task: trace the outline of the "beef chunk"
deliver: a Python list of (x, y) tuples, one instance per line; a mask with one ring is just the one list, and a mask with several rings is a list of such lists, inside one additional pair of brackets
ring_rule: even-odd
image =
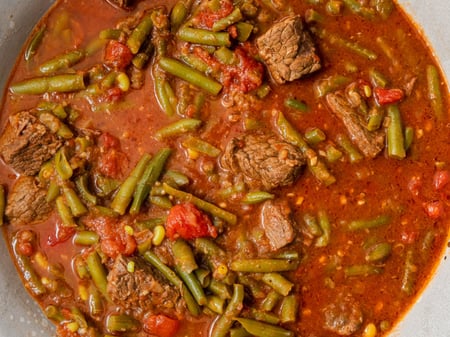
[(124, 9), (129, 9), (134, 6), (134, 5), (137, 0), (107, 0), (107, 2), (116, 7)]
[(47, 217), (51, 210), (51, 206), (46, 202), (46, 191), (38, 186), (37, 186), (35, 178), (27, 176), (21, 176), (16, 182), (8, 196), (5, 213), (9, 222), (16, 225), (23, 225), (44, 220)]
[(360, 305), (351, 294), (345, 292), (341, 292), (336, 296), (335, 300), (324, 308), (324, 315), (325, 319), (324, 328), (341, 336), (347, 336), (356, 332), (361, 326), (363, 322), (363, 314)]
[(382, 130), (370, 131), (365, 127), (366, 123), (363, 116), (358, 112), (357, 108), (352, 107), (352, 106), (344, 96), (339, 93), (331, 93), (326, 96), (326, 100), (331, 110), (344, 124), (349, 134), (352, 141), (361, 151), (366, 157), (373, 158), (375, 157), (383, 150), (385, 141), (385, 134)]
[(62, 144), (61, 140), (54, 134), (32, 114), (28, 111), (24, 111), (13, 115), (9, 119), (9, 123), (0, 139), (0, 152), (5, 162), (13, 168), (17, 172), (21, 174), (30, 176), (34, 175), (39, 171), (42, 164), (53, 156)]
[[(107, 291), (112, 301), (121, 307), (126, 310), (130, 310), (136, 317), (140, 317), (144, 313), (151, 312), (164, 314), (177, 317), (184, 312), (184, 302), (178, 289), (169, 284), (143, 260), (137, 257), (133, 258), (127, 258), (119, 255), (116, 259), (107, 277)], [(130, 261), (134, 263), (134, 271), (130, 272), (127, 267)]]
[(290, 185), (294, 182), (301, 172), (305, 160), (300, 150), (296, 147), (279, 139), (274, 135), (252, 134), (245, 134), (247, 135), (232, 139), (226, 147), (222, 160), (223, 165), (231, 170), (236, 174), (242, 173), (247, 184), (252, 187), (258, 188), (262, 186), (269, 190), (277, 187)]
[(278, 84), (282, 84), (288, 81), (292, 81), (320, 69), (321, 65), (311, 36), (306, 30), (303, 25), (302, 18), (298, 15), (286, 17), (273, 25), (270, 29), (257, 39), (257, 45), (261, 56), (267, 65), (270, 72), (274, 80)]
[(265, 202), (261, 210), (261, 226), (263, 227), (266, 236), (269, 240), (271, 248), (275, 251), (285, 246), (293, 241), (295, 237), (294, 228), (295, 223), (291, 215), (291, 210), (286, 202), (277, 202), (270, 200)]

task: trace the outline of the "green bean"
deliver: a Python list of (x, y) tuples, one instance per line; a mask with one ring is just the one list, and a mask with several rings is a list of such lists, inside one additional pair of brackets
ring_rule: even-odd
[(214, 80), (206, 76), (200, 72), (186, 65), (175, 59), (164, 57), (162, 57), (158, 63), (161, 68), (165, 71), (190, 83), (204, 90), (213, 95), (217, 95), (222, 89), (222, 85)]
[(294, 332), (285, 329), (275, 325), (265, 323), (250, 319), (244, 318), (235, 318), (244, 328), (248, 332), (252, 335), (260, 337), (295, 337)]
[(78, 193), (80, 194), (81, 198), (87, 202), (92, 205), (96, 205), (97, 203), (97, 197), (89, 191), (88, 186), (88, 177), (87, 173), (77, 177), (75, 181), (75, 184), (77, 188)]
[(243, 327), (238, 327), (240, 328), (232, 328), (229, 330), (230, 336), (231, 337), (249, 337), (252, 335), (246, 331)]
[(180, 0), (174, 5), (170, 14), (170, 23), (172, 32), (176, 32), (187, 17), (188, 15), (188, 9), (184, 1)]
[(161, 261), (161, 259), (154, 253), (150, 251), (148, 251), (143, 254), (144, 259), (148, 262), (154, 267), (161, 272), (162, 275), (173, 285), (178, 289), (182, 289), (183, 282), (173, 270)]
[(286, 296), (283, 300), (281, 304), (281, 309), (280, 318), (282, 323), (293, 323), (297, 321), (298, 310), (299, 304), (297, 299), (294, 294), (289, 296)]
[(409, 296), (413, 295), (414, 290), (414, 286), (416, 277), (417, 267), (414, 263), (414, 257), (413, 252), (410, 248), (406, 253), (403, 275), (401, 283), (401, 291), (405, 293)]
[(382, 73), (377, 70), (373, 69), (369, 70), (369, 75), (371, 82), (374, 87), (377, 87), (386, 88), (389, 83), (388, 79)]
[(267, 273), (262, 276), (262, 281), (273, 289), (279, 293), (284, 296), (287, 296), (293, 288), (294, 284), (278, 273)]
[(220, 316), (215, 322), (212, 328), (211, 332), (210, 337), (225, 337), (228, 333), (233, 324), (233, 320), (239, 315), (243, 308), (244, 292), (244, 287), (240, 284), (233, 284), (233, 294), (231, 299), (228, 303), (223, 315)]
[(215, 242), (209, 239), (205, 238), (196, 238), (194, 242), (195, 248), (201, 253), (210, 257), (226, 257), (225, 251), (220, 248)]
[(437, 67), (433, 65), (428, 65), (426, 69), (426, 73), (428, 86), (428, 98), (430, 99), (432, 108), (437, 119), (442, 121), (446, 117), (444, 109), (441, 88), (441, 82), (439, 73)]
[(211, 144), (199, 138), (193, 136), (189, 136), (183, 141), (182, 145), (187, 148), (194, 151), (202, 153), (214, 158), (218, 156), (221, 152), (220, 150)]
[(208, 30), (192, 28), (184, 26), (179, 29), (177, 33), (177, 37), (181, 40), (187, 42), (206, 45), (211, 46), (225, 46), (229, 47), (231, 44), (229, 33), (225, 32), (213, 32)]
[(142, 204), (149, 194), (153, 186), (157, 180), (160, 176), (167, 161), (172, 151), (167, 148), (163, 148), (165, 149), (161, 149), (147, 165), (136, 185), (133, 195), (133, 199), (132, 203), (130, 207), (130, 214), (138, 214), (140, 210)]
[(295, 270), (298, 266), (298, 261), (287, 260), (279, 259), (268, 259), (262, 258), (260, 259), (248, 259), (236, 260), (231, 263), (231, 270), (239, 272), (246, 272), (267, 273), (288, 271)]
[(155, 139), (161, 140), (168, 137), (177, 136), (184, 133), (193, 131), (197, 129), (201, 125), (202, 121), (197, 119), (181, 119), (160, 129), (155, 133)]
[(390, 222), (391, 218), (389, 216), (385, 215), (380, 215), (376, 217), (371, 219), (361, 220), (357, 220), (351, 221), (348, 225), (348, 229), (353, 231), (354, 230), (368, 229), (377, 228), (386, 225)]
[(216, 313), (220, 315), (224, 313), (225, 300), (219, 297), (214, 295), (211, 295), (207, 297), (207, 302), (206, 304), (207, 308)]
[(429, 230), (425, 235), (422, 242), (421, 249), (424, 252), (426, 252), (430, 250), (431, 249), (434, 242), (436, 236), (436, 232), (433, 230)]
[(167, 90), (168, 87), (167, 84), (170, 86), (170, 85), (167, 81), (167, 80), (157, 75), (155, 75), (154, 83), (156, 95), (163, 111), (165, 112), (167, 116), (173, 116), (175, 113), (175, 108), (172, 103), (171, 101), (170, 94)]
[(86, 330), (88, 326), (86, 319), (83, 314), (78, 307), (75, 307), (71, 308), (71, 315), (70, 315), (72, 320), (77, 323), (79, 329)]
[(95, 244), (99, 242), (99, 236), (96, 232), (90, 231), (77, 231), (77, 232), (74, 237), (74, 243), (80, 245), (90, 246)]
[(111, 207), (113, 210), (121, 215), (125, 214), (126, 209), (131, 201), (134, 191), (139, 180), (146, 168), (151, 158), (147, 153), (143, 155), (130, 174), (120, 187), (111, 204)]
[(250, 275), (246, 273), (238, 273), (238, 283), (242, 284), (249, 293), (250, 293), (252, 298), (257, 299), (261, 299), (265, 298), (266, 294), (264, 284), (251, 275)]
[(15, 253), (18, 268), (21, 272), (23, 278), (25, 282), (25, 287), (35, 296), (40, 296), (46, 293), (46, 288), (42, 283), (41, 279), (34, 269), (28, 257), (23, 255)]
[(269, 200), (274, 199), (275, 195), (268, 192), (262, 191), (254, 191), (246, 194), (242, 200), (243, 203), (248, 204), (255, 204), (263, 202), (267, 200)]
[(378, 130), (381, 126), (384, 119), (384, 113), (382, 109), (378, 107), (373, 107), (369, 112), (369, 119), (367, 125), (367, 129), (370, 131), (374, 131)]
[(105, 325), (108, 331), (112, 333), (127, 332), (132, 332), (136, 331), (140, 328), (140, 324), (137, 320), (130, 316), (123, 314), (111, 314), (107, 317)]
[(173, 205), (173, 204), (169, 197), (163, 195), (161, 196), (155, 195), (151, 195), (149, 199), (151, 204), (166, 209), (171, 209)]
[(375, 14), (375, 11), (371, 8), (364, 7), (361, 3), (356, 0), (343, 0), (347, 7), (354, 13), (369, 19), (373, 18)]
[(326, 3), (325, 9), (328, 14), (332, 16), (337, 16), (342, 14), (342, 9), (343, 2), (340, 0), (331, 0)]
[(177, 239), (172, 245), (172, 251), (174, 256), (175, 262), (179, 269), (186, 273), (190, 273), (198, 268), (192, 249), (186, 241), (182, 239)]
[(96, 251), (91, 251), (86, 258), (86, 263), (94, 284), (103, 296), (108, 299), (109, 297), (107, 291), (107, 275), (104, 267), (101, 261), (100, 257)]
[(387, 107), (387, 112), (389, 119), (389, 123), (387, 129), (387, 138), (388, 156), (392, 158), (398, 159), (402, 159), (406, 157), (405, 145), (404, 144), (405, 138), (403, 132), (402, 120), (399, 109), (396, 105), (391, 105)]
[(212, 29), (213, 32), (216, 32), (224, 30), (231, 25), (240, 21), (243, 19), (242, 13), (238, 7), (236, 7), (229, 15), (225, 17), (220, 19), (213, 24)]
[(61, 312), (56, 306), (52, 305), (49, 305), (45, 307), (44, 312), (47, 318), (55, 322), (61, 323), (62, 322), (66, 320), (64, 316), (63, 316)]
[(63, 188), (63, 193), (65, 197), (66, 202), (70, 209), (73, 215), (73, 216), (78, 217), (83, 215), (87, 213), (88, 211), (87, 209), (80, 199), (76, 193), (72, 188), (65, 186)]
[(380, 243), (373, 245), (366, 250), (365, 260), (368, 262), (382, 262), (386, 260), (389, 256), (391, 253), (392, 248), (391, 244), (387, 243)]
[(104, 311), (104, 306), (103, 301), (99, 292), (95, 290), (91, 290), (89, 296), (88, 302), (90, 315), (94, 317), (102, 315)]
[(341, 148), (346, 152), (349, 157), (350, 163), (355, 163), (359, 162), (364, 158), (363, 156), (346, 135), (342, 134), (338, 134), (336, 138), (336, 141)]
[(180, 190), (178, 190), (163, 182), (163, 187), (166, 193), (174, 197), (187, 202), (191, 202), (200, 209), (233, 225), (237, 223), (237, 217), (233, 214), (217, 206), (202, 199), (198, 198), (191, 194)]
[(152, 56), (154, 51), (154, 46), (150, 41), (145, 42), (142, 47), (140, 52), (134, 56), (132, 60), (132, 64), (137, 68), (141, 70), (144, 69), (148, 62)]
[(220, 281), (213, 279), (212, 279), (208, 286), (208, 290), (219, 297), (224, 299), (228, 299), (231, 298), (232, 294), (230, 289), (227, 284), (224, 283)]
[(59, 176), (62, 180), (67, 180), (71, 178), (73, 174), (73, 171), (67, 158), (65, 154), (65, 153), (64, 149), (60, 149), (55, 155), (54, 159), (55, 161), (55, 168)]
[(74, 257), (73, 262), (73, 267), (76, 274), (81, 280), (86, 280), (90, 278), (90, 274), (85, 261), (81, 255), (78, 255)]
[(60, 196), (59, 195), (56, 199), (56, 209), (59, 215), (64, 226), (69, 227), (75, 227), (76, 225), (73, 215), (69, 207), (67, 206), (65, 200), (64, 202), (64, 197)]
[(251, 317), (259, 321), (267, 323), (276, 325), (280, 323), (280, 318), (275, 314), (270, 312), (260, 311), (256, 309), (252, 308), (251, 311)]
[(10, 91), (14, 94), (23, 94), (38, 95), (43, 94), (49, 92), (72, 92), (82, 90), (86, 88), (84, 81), (84, 76), (80, 73), (75, 74), (69, 74), (57, 75), (49, 77), (42, 77), (29, 79), (18, 83), (16, 83), (10, 86)]
[(24, 57), (26, 61), (30, 61), (32, 57), (36, 54), (37, 50), (41, 44), (47, 29), (46, 25), (44, 25), (38, 29), (33, 35), (24, 53)]
[(120, 215), (118, 213), (111, 209), (110, 208), (98, 205), (95, 205), (93, 209), (94, 209), (96, 213), (101, 215), (104, 216), (112, 218), (116, 218)]
[(306, 231), (311, 235), (314, 236), (319, 237), (323, 235), (323, 231), (319, 225), (317, 221), (316, 217), (310, 214), (304, 214), (303, 219), (305, 223), (306, 227)]
[(329, 143), (326, 147), (326, 158), (328, 162), (333, 163), (337, 161), (342, 158), (343, 154), (343, 153), (334, 146), (330, 144)]
[(381, 18), (385, 20), (388, 19), (394, 8), (394, 4), (392, 0), (375, 0), (375, 4), (374, 5), (376, 10), (381, 17)]
[(236, 26), (237, 32), (237, 39), (239, 42), (243, 42), (247, 41), (250, 37), (253, 31), (254, 27), (252, 24), (245, 22), (239, 22), (234, 26)]
[(123, 32), (121, 29), (114, 29), (108, 28), (101, 31), (100, 30), (99, 36), (101, 39), (110, 40), (119, 40)]
[[(357, 43), (343, 38), (337, 35), (324, 31), (323, 33), (328, 39), (332, 44), (335, 44), (339, 46), (344, 47), (352, 51), (356, 54), (369, 60), (372, 61), (377, 60), (378, 56), (375, 52)], [(354, 1), (356, 0), (352, 0), (350, 1)], [(346, 1), (348, 0), (343, 0)]]
[(267, 83), (263, 83), (260, 87), (256, 89), (256, 95), (261, 99), (265, 98), (271, 91), (272, 90), (269, 84)]
[(305, 140), (311, 145), (316, 145), (326, 139), (326, 135), (325, 134), (321, 129), (317, 128), (309, 128), (311, 129), (307, 129), (305, 133)]
[(192, 54), (184, 54), (180, 56), (180, 59), (189, 66), (201, 72), (201, 73), (205, 73), (209, 74), (213, 71), (211, 67), (205, 62), (200, 58)]
[(301, 112), (307, 112), (309, 109), (306, 103), (303, 102), (297, 99), (290, 97), (292, 98), (288, 98), (284, 101), (284, 105), (289, 108), (291, 108), (297, 110)]
[(381, 267), (376, 266), (367, 264), (362, 264), (364, 265), (355, 265), (349, 266), (344, 268), (344, 273), (346, 277), (353, 277), (362, 276), (366, 277), (370, 275), (378, 275), (382, 273), (383, 273), (384, 269)]
[(404, 143), (405, 151), (408, 151), (411, 147), (412, 144), (414, 140), (414, 136), (415, 132), (413, 127), (407, 126), (406, 128), (405, 126), (404, 134), (405, 138)]
[(276, 258), (282, 259), (293, 260), (298, 260), (300, 257), (300, 255), (298, 251), (285, 251), (276, 255)]
[(185, 186), (189, 184), (189, 178), (185, 175), (179, 172), (171, 170), (167, 170), (164, 175), (162, 180), (172, 186), (181, 187)]
[(211, 278), (211, 272), (207, 269), (203, 268), (199, 268), (194, 271), (194, 272), (198, 280), (203, 288), (205, 288), (209, 287), (212, 281)]
[(320, 80), (315, 82), (313, 87), (315, 95), (318, 98), (326, 96), (327, 94), (336, 90), (342, 86), (347, 84), (351, 81), (350, 80), (349, 78), (341, 75), (335, 75)]
[(319, 211), (318, 214), (318, 219), (319, 225), (323, 233), (316, 241), (315, 246), (318, 247), (324, 247), (328, 245), (330, 240), (331, 228), (331, 226), (327, 215), (325, 211)]
[(142, 45), (147, 38), (150, 34), (153, 27), (153, 23), (151, 15), (146, 15), (141, 21), (133, 30), (128, 38), (126, 43), (130, 50), (133, 54), (137, 54)]
[(56, 57), (46, 62), (39, 67), (39, 72), (43, 74), (49, 74), (57, 72), (59, 70), (69, 68), (78, 63), (85, 57), (85, 52), (80, 50), (75, 50)]
[(305, 21), (308, 23), (319, 23), (323, 22), (324, 18), (320, 13), (315, 10), (310, 8), (305, 11)]
[(3, 226), (4, 224), (4, 220), (6, 204), (6, 195), (4, 186), (0, 184), (0, 226)]
[(322, 183), (326, 186), (333, 184), (336, 180), (334, 176), (329, 172), (324, 163), (320, 160), (315, 152), (311, 149), (303, 138), (284, 116), (281, 111), (279, 111), (276, 126), (280, 135), (288, 142), (298, 147), (307, 159), (308, 167), (313, 175)]
[(182, 269), (180, 265), (176, 265), (175, 269), (177, 273), (181, 278), (182, 279), (194, 298), (198, 305), (205, 305), (209, 302), (199, 281), (196, 276), (193, 272), (187, 272)]
[(281, 299), (282, 297), (277, 291), (273, 290), (269, 292), (262, 302), (261, 305), (262, 310), (269, 312), (272, 311)]
[(219, 48), (214, 52), (214, 56), (222, 63), (228, 65), (236, 65), (238, 61), (238, 60), (234, 52), (229, 49), (229, 48), (223, 46)]

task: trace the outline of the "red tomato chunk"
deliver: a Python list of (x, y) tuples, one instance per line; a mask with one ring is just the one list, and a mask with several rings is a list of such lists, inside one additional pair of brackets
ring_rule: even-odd
[(403, 90), (399, 89), (386, 89), (378, 87), (374, 88), (374, 96), (377, 101), (380, 105), (384, 105), (396, 103), (400, 102), (403, 98), (404, 94)]
[(162, 337), (170, 337), (174, 336), (177, 332), (179, 328), (179, 321), (168, 317), (164, 315), (150, 315), (144, 319), (144, 330), (148, 333), (155, 336)]

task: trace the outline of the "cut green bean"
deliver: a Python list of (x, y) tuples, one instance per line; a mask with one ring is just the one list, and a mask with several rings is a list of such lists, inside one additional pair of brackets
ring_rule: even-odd
[(62, 69), (67, 69), (80, 62), (85, 56), (85, 52), (80, 50), (75, 50), (56, 57), (46, 62), (39, 67), (39, 72), (43, 74), (51, 74), (56, 72)]
[(163, 183), (163, 187), (166, 193), (174, 197), (187, 202), (192, 202), (196, 206), (202, 210), (227, 222), (233, 225), (237, 223), (237, 216), (215, 205), (197, 197), (189, 193), (176, 189), (165, 183)]
[(15, 253), (18, 268), (21, 272), (23, 278), (25, 282), (25, 287), (35, 296), (40, 296), (46, 293), (46, 289), (42, 282), (40, 276), (36, 272), (33, 267), (28, 257), (23, 255)]
[(276, 325), (280, 323), (280, 318), (279, 316), (275, 314), (270, 312), (260, 311), (256, 309), (252, 308), (251, 311), (251, 317), (259, 321), (267, 323)]
[(403, 131), (403, 127), (402, 122), (400, 111), (396, 105), (391, 105), (387, 107), (387, 112), (389, 119), (387, 130), (387, 140), (388, 156), (392, 158), (398, 159), (402, 159), (406, 157), (406, 152), (404, 143), (405, 139)]
[(426, 73), (428, 86), (428, 98), (430, 99), (432, 107), (436, 117), (440, 121), (444, 119), (445, 115), (442, 96), (441, 87), (441, 81), (439, 73), (437, 67), (433, 65), (428, 65), (426, 69)]
[(106, 271), (101, 261), (100, 257), (96, 251), (92, 251), (86, 258), (86, 263), (90, 274), (95, 285), (100, 292), (105, 298), (109, 298), (107, 291), (107, 277)]
[(273, 289), (279, 293), (284, 296), (287, 296), (293, 288), (294, 284), (278, 273), (267, 273), (262, 276), (262, 281)]
[(265, 191), (254, 191), (246, 194), (242, 200), (243, 203), (248, 204), (257, 204), (265, 201), (268, 200), (274, 199), (275, 195)]
[(46, 25), (44, 25), (38, 29), (33, 35), (24, 53), (24, 57), (26, 61), (30, 61), (31, 59), (36, 53), (38, 49), (41, 44), (47, 29)]
[(169, 170), (167, 170), (164, 175), (162, 179), (163, 182), (165, 182), (170, 185), (176, 187), (181, 187), (185, 186), (189, 184), (189, 178), (185, 175), (177, 171)]
[(214, 32), (207, 30), (187, 27), (185, 26), (179, 29), (177, 33), (177, 37), (181, 40), (187, 42), (206, 45), (211, 46), (225, 46), (229, 47), (231, 44), (229, 33), (225, 32)]
[(181, 267), (177, 265), (175, 269), (177, 273), (181, 278), (182, 279), (196, 301), (198, 305), (205, 305), (209, 302), (199, 281), (194, 273), (184, 271)]
[(213, 279), (212, 279), (209, 284), (208, 286), (208, 290), (212, 292), (214, 294), (220, 297), (220, 298), (227, 299), (231, 298), (232, 294), (232, 293), (228, 285), (220, 281)]
[(150, 196), (149, 201), (150, 199), (150, 203), (154, 205), (164, 209), (168, 209), (172, 208), (173, 204), (171, 200), (166, 196)]
[(351, 221), (348, 225), (348, 229), (351, 230), (371, 229), (376, 228), (383, 226), (384, 226), (390, 223), (390, 217), (386, 215), (381, 215), (374, 218), (365, 220), (357, 220)]
[(391, 244), (387, 243), (381, 243), (373, 245), (366, 250), (366, 254), (365, 259), (368, 262), (383, 262), (390, 256), (392, 249), (392, 248)]
[(281, 308), (280, 319), (282, 323), (293, 323), (297, 321), (297, 319), (299, 304), (297, 299), (294, 295), (290, 295), (283, 298), (281, 305)]
[(308, 234), (312, 236), (320, 237), (323, 233), (323, 232), (317, 221), (316, 217), (310, 214), (304, 214), (303, 219), (305, 224), (305, 228)]
[(163, 57), (159, 61), (159, 66), (166, 72), (182, 79), (204, 90), (213, 95), (217, 95), (222, 89), (222, 85), (214, 80), (206, 76), (200, 72), (186, 65), (175, 59)]
[(186, 273), (190, 273), (194, 271), (194, 270), (198, 268), (192, 249), (186, 241), (182, 239), (177, 239), (172, 245), (172, 251), (174, 256), (175, 262), (179, 269)]
[(347, 84), (350, 82), (350, 78), (340, 75), (335, 75), (320, 80), (315, 82), (313, 87), (315, 95), (317, 98), (324, 97), (329, 93), (334, 91)]
[(49, 306), (45, 307), (44, 312), (47, 318), (55, 322), (57, 322), (59, 323), (64, 321), (65, 319), (61, 312), (56, 306), (52, 305), (47, 305)]
[(329, 163), (333, 163), (337, 161), (342, 158), (343, 154), (342, 152), (333, 145), (332, 144), (328, 144), (326, 147), (326, 158)]
[(180, 0), (175, 4), (171, 11), (170, 16), (170, 24), (172, 32), (176, 32), (178, 30), (182, 23), (184, 23), (189, 13), (188, 14), (188, 9), (184, 1)]
[(107, 40), (119, 40), (123, 32), (121, 29), (114, 29), (109, 28), (102, 30), (99, 34), (99, 38)]
[(231, 270), (239, 272), (246, 272), (267, 273), (276, 272), (291, 271), (297, 269), (298, 265), (298, 261), (287, 260), (281, 259), (266, 259), (263, 258), (259, 259), (250, 259), (236, 260), (231, 263)]
[(293, 331), (290, 331), (278, 326), (266, 323), (260, 322), (259, 321), (245, 318), (235, 318), (244, 328), (248, 332), (253, 336), (264, 337), (293, 337), (295, 336)]
[(305, 131), (305, 139), (309, 145), (316, 145), (321, 142), (322, 142), (326, 139), (326, 135), (325, 134), (321, 129), (317, 128), (311, 128)]
[(223, 30), (224, 30), (231, 25), (240, 21), (243, 19), (242, 13), (238, 7), (236, 7), (229, 15), (225, 17), (220, 19), (213, 24), (212, 29), (213, 32), (217, 32)]
[(49, 203), (54, 201), (60, 194), (60, 188), (58, 184), (55, 180), (51, 180), (48, 187), (46, 197), (46, 201)]
[(336, 138), (336, 141), (341, 148), (346, 152), (349, 157), (350, 163), (355, 163), (359, 162), (364, 158), (363, 156), (346, 135), (342, 134), (338, 134)]
[(208, 269), (204, 268), (199, 268), (194, 271), (194, 272), (198, 280), (203, 288), (208, 288), (211, 283), (212, 279), (211, 278), (211, 273)]
[(326, 3), (325, 9), (328, 14), (332, 16), (337, 16), (342, 14), (343, 4), (344, 3), (340, 0), (331, 0)]
[(69, 227), (75, 227), (76, 225), (73, 215), (70, 209), (66, 204), (64, 197), (60, 196), (58, 196), (55, 203), (56, 205), (56, 209), (59, 215), (64, 226)]
[(383, 273), (384, 269), (381, 267), (376, 266), (367, 264), (362, 264), (364, 265), (357, 265), (349, 266), (344, 268), (344, 273), (346, 277), (360, 277), (358, 276), (366, 277), (372, 275), (378, 275), (382, 273)]
[(94, 317), (98, 317), (103, 314), (104, 310), (104, 305), (103, 300), (99, 292), (95, 290), (91, 290), (89, 296), (88, 302), (90, 315)]
[(66, 202), (70, 209), (73, 216), (78, 217), (83, 215), (87, 213), (88, 211), (87, 209), (73, 189), (66, 186), (64, 187), (63, 188), (63, 193), (65, 197)]
[(233, 320), (239, 315), (243, 308), (244, 292), (244, 287), (240, 284), (233, 284), (233, 295), (226, 308), (224, 314), (219, 317), (215, 322), (212, 328), (210, 336), (213, 337), (225, 337), (228, 333), (233, 324)]
[(161, 140), (168, 137), (177, 136), (187, 132), (195, 131), (202, 123), (202, 121), (197, 119), (181, 119), (158, 130), (155, 134), (155, 139)]
[(94, 205), (97, 203), (97, 197), (89, 191), (88, 186), (88, 174), (84, 174), (76, 178), (75, 182), (77, 189), (78, 192), (83, 200), (87, 201), (89, 204)]
[(389, 83), (388, 79), (382, 73), (375, 69), (371, 69), (369, 72), (369, 76), (372, 84), (375, 88), (376, 87), (386, 88)]
[(127, 332), (131, 332), (136, 331), (140, 328), (140, 324), (137, 320), (130, 316), (123, 314), (112, 314), (107, 317), (106, 322), (106, 327), (108, 331), (112, 333)]
[(411, 249), (406, 252), (406, 255), (403, 274), (401, 285), (401, 291), (405, 293), (409, 296), (413, 294), (416, 277), (417, 267), (414, 263), (414, 254), (412, 250)]
[(150, 14), (147, 14), (141, 21), (133, 30), (130, 35), (126, 43), (130, 50), (133, 54), (137, 54), (141, 47), (144, 42), (149, 36), (153, 27), (153, 22)]
[(384, 112), (381, 108), (377, 107), (373, 108), (369, 111), (369, 119), (367, 125), (367, 129), (370, 131), (374, 131), (379, 130), (381, 126), (384, 119)]
[(191, 150), (202, 153), (214, 158), (218, 156), (222, 152), (217, 148), (211, 144), (199, 138), (193, 136), (189, 136), (182, 142), (183, 146)]
[(10, 87), (10, 91), (14, 94), (22, 94), (39, 95), (44, 94), (48, 92), (71, 92), (83, 90), (86, 88), (84, 80), (84, 75), (80, 73), (76, 74), (69, 74), (57, 75), (49, 77), (42, 77), (29, 79), (18, 83), (12, 84)]
[(230, 337), (251, 337), (251, 334), (246, 331), (243, 327), (240, 327), (236, 328), (231, 328), (229, 331)]
[(309, 108), (308, 108), (307, 104), (297, 99), (293, 98), (287, 98), (284, 103), (285, 106), (299, 111), (302, 112), (308, 112)]
[(131, 201), (134, 191), (138, 182), (140, 178), (144, 172), (151, 158), (149, 154), (144, 154), (131, 172), (128, 177), (120, 187), (111, 204), (111, 207), (113, 210), (121, 215), (125, 214), (126, 209)]
[(325, 211), (319, 211), (318, 214), (318, 219), (319, 225), (323, 233), (320, 237), (317, 238), (315, 245), (317, 247), (325, 247), (329, 244), (330, 240), (331, 232), (331, 225), (327, 215)]
[(261, 306), (262, 310), (270, 312), (271, 311), (272, 311), (282, 298), (282, 297), (277, 291), (273, 290), (269, 292), (262, 302)]
[(150, 42), (152, 41), (147, 41), (142, 47), (140, 52), (133, 57), (132, 62), (135, 67), (141, 70), (145, 68), (152, 56), (154, 52), (154, 45)]
[(404, 134), (405, 138), (404, 143), (405, 151), (408, 151), (411, 147), (414, 140), (414, 138), (415, 132), (413, 127), (407, 126), (406, 128), (405, 126)]
[(167, 89), (170, 85), (167, 81), (167, 80), (162, 78), (159, 76), (155, 75), (155, 81), (154, 79), (155, 88), (155, 92), (162, 110), (166, 113), (167, 116), (173, 116), (175, 113), (175, 108), (173, 104), (172, 103), (169, 91)]
[(237, 40), (240, 42), (244, 42), (248, 40), (253, 32), (254, 27), (252, 24), (245, 22), (239, 22), (234, 26), (236, 26), (237, 32)]
[(214, 295), (211, 295), (207, 297), (207, 300), (206, 307), (215, 313), (222, 315), (224, 311), (225, 304), (225, 300), (219, 297)]
[(90, 246), (95, 244), (99, 242), (99, 236), (96, 232), (90, 231), (79, 231), (75, 234), (74, 239), (74, 243), (79, 245)]
[(168, 148), (164, 148), (159, 151), (150, 161), (147, 165), (136, 185), (133, 195), (133, 199), (132, 203), (130, 207), (130, 214), (138, 214), (140, 210), (142, 204), (149, 194), (152, 188), (155, 183), (159, 178), (168, 159), (172, 151)]

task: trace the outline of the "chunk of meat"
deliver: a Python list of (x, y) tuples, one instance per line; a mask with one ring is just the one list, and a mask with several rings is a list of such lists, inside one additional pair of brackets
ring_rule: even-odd
[(264, 230), (266, 236), (269, 240), (271, 248), (275, 251), (287, 245), (293, 241), (295, 237), (294, 227), (295, 223), (291, 215), (291, 210), (289, 206), (286, 202), (277, 202), (270, 200), (265, 202), (261, 210), (261, 226)]
[(261, 56), (267, 65), (271, 75), (277, 84), (282, 84), (286, 82), (295, 80), (316, 71), (321, 68), (320, 59), (317, 53), (311, 36), (304, 26), (300, 15), (292, 15), (284, 18), (280, 21), (276, 23), (266, 32), (258, 38), (256, 42)]
[(51, 206), (46, 202), (46, 191), (37, 185), (35, 178), (27, 176), (21, 176), (14, 184), (11, 191), (8, 196), (5, 214), (10, 223), (16, 225), (23, 225), (38, 222), (44, 220), (49, 214), (51, 210)]
[(31, 176), (37, 173), (43, 163), (51, 158), (62, 145), (62, 141), (43, 124), (33, 114), (28, 111), (23, 111), (11, 116), (10, 116), (8, 125), (0, 139), (0, 152), (5, 162), (9, 165), (17, 172), (23, 175)]
[(357, 110), (357, 108), (353, 108), (349, 102), (340, 93), (330, 93), (326, 95), (326, 100), (332, 112), (342, 121), (346, 128), (352, 141), (361, 151), (366, 157), (373, 158), (375, 157), (383, 150), (385, 142), (385, 134), (383, 130), (369, 131), (365, 126), (366, 123), (363, 117)]
[[(119, 255), (109, 271), (107, 278), (107, 291), (112, 301), (124, 309), (132, 311), (134, 317), (139, 317), (150, 312), (154, 314), (164, 314), (173, 317), (179, 317), (185, 310), (185, 303), (178, 289), (168, 283), (148, 264), (142, 259), (137, 257), (131, 258)], [(134, 270), (129, 271), (129, 264), (133, 265)]]
[(325, 321), (324, 328), (341, 336), (347, 336), (356, 332), (361, 326), (363, 322), (363, 314), (360, 305), (351, 294), (344, 292), (340, 292), (335, 298), (334, 302), (331, 303), (323, 309)]
[(290, 185), (295, 181), (301, 172), (305, 162), (305, 158), (298, 148), (284, 141), (280, 140), (275, 136), (271, 134), (245, 134), (247, 135), (232, 139), (226, 147), (222, 160), (223, 166), (231, 170), (236, 174), (242, 173), (247, 184), (258, 189), (262, 186), (267, 189), (273, 189), (277, 187)]

